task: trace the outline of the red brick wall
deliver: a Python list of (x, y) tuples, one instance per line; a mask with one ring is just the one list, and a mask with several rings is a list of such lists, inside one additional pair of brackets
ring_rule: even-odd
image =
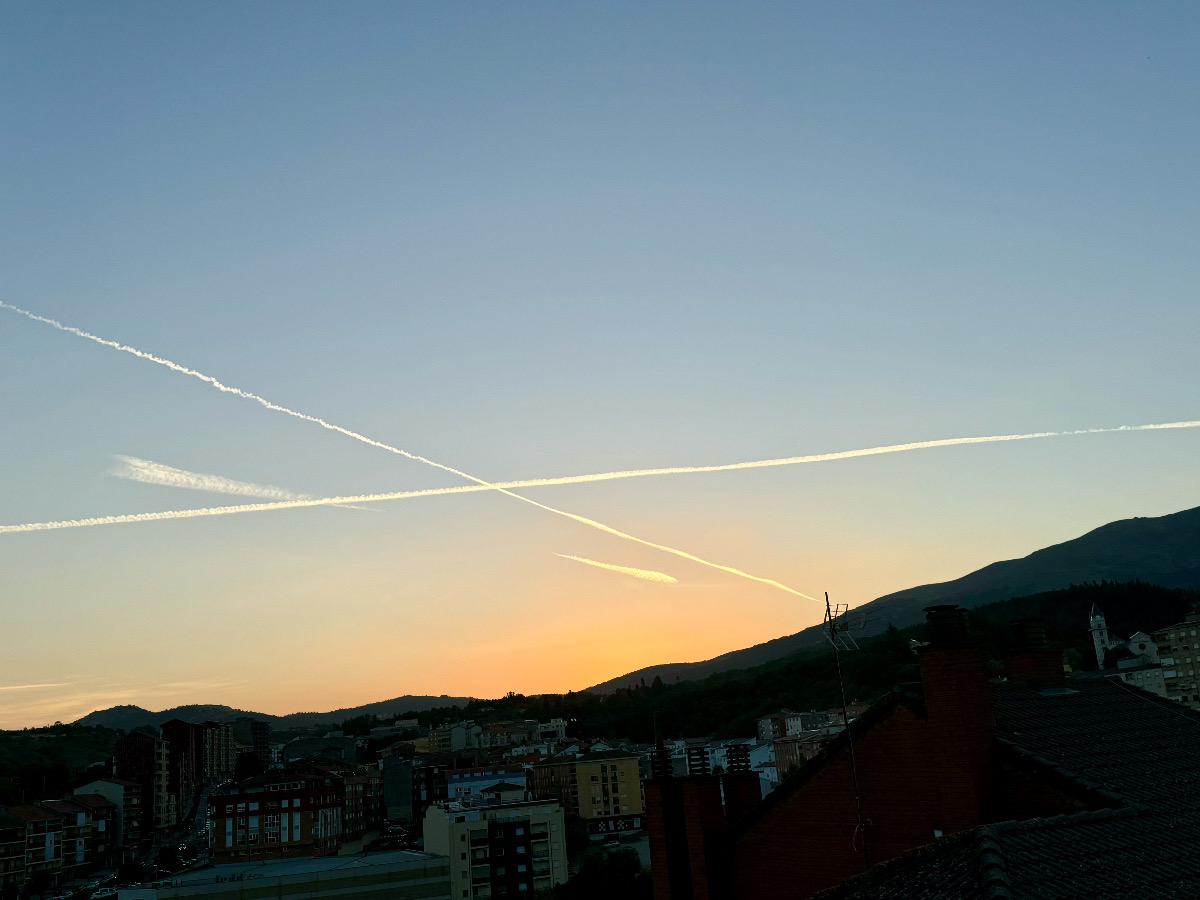
[[(766, 812), (753, 829), (739, 840), (734, 851), (734, 896), (740, 900), (768, 900), (806, 897), (865, 870), (848, 754), (844, 750), (800, 787)], [(855, 750), (864, 818), (868, 819), (867, 839), (872, 865), (933, 841), (934, 828), (944, 828), (938, 783), (939, 767), (929, 747), (927, 723), (901, 704), (888, 717), (870, 729)]]
[(989, 801), (992, 790), (992, 743), (994, 728), (989, 680), (983, 655), (975, 646), (936, 647), (927, 645), (920, 653), (921, 678), (928, 715), (930, 751), (936, 758), (939, 768), (938, 782), (944, 818), (943, 828), (947, 833), (974, 827), (981, 823), (980, 810)]

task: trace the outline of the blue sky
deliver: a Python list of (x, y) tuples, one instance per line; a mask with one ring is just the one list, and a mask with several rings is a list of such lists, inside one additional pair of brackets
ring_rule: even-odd
[[(1198, 327), (1200, 12), (1193, 4), (644, 5), (10, 4), (1, 36), (0, 299), (192, 366), (279, 402), (487, 478), (516, 478), (628, 467), (721, 462), (965, 435), (1094, 427), (1199, 418)], [(818, 612), (788, 596), (592, 533), (499, 496), (380, 504), (380, 511), (313, 510), (0, 536), (0, 685), (66, 682), (63, 687), (9, 691), (13, 720), (66, 718), (112, 702), (223, 702), (275, 712), (358, 703), (406, 692), (465, 693), (576, 688), (651, 662), (704, 657), (811, 625)], [(536, 498), (696, 554), (855, 603), (1069, 538), (1111, 519), (1171, 512), (1200, 503), (1196, 431), (952, 449), (818, 466), (541, 490)], [(227, 499), (113, 479), (114, 453), (322, 495), (441, 486), (459, 482), (0, 310), (0, 522), (8, 524), (228, 503)], [(679, 583), (659, 586), (563, 561), (556, 552), (671, 573)], [(137, 660), (110, 650), (137, 634), (149, 649)], [(262, 664), (261, 657), (307, 659), (302, 672)]]

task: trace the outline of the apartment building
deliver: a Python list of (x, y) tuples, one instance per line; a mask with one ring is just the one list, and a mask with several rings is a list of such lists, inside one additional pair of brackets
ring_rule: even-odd
[(589, 830), (596, 834), (641, 828), (641, 817), (644, 812), (638, 756), (623, 751), (609, 750), (554, 757), (530, 767), (527, 784), (532, 797), (537, 800), (556, 799), (562, 803), (565, 813), (589, 820)]
[(1152, 637), (1160, 655), (1165, 696), (1188, 706), (1193, 709), (1200, 710), (1200, 657), (1200, 612), (1186, 615), (1185, 621), (1156, 632)]
[(23, 805), (6, 807), (1, 810), (24, 823), (24, 882), (45, 885), (55, 885), (60, 880), (63, 868), (62, 847), (63, 819), (57, 812), (37, 806)]
[(225, 791), (209, 798), (209, 837), (210, 859), (214, 865), (229, 863), (335, 854), (343, 839), (343, 816), (344, 794), (331, 777), (280, 770), (238, 782)]
[(25, 878), (26, 824), (24, 820), (0, 809), (0, 896), (15, 896)]
[(86, 797), (90, 795), (97, 795), (112, 804), (115, 810), (114, 818), (116, 835), (115, 843), (122, 851), (122, 858), (127, 859), (132, 856), (142, 838), (141, 824), (143, 820), (142, 809), (142, 787), (137, 783), (117, 778), (108, 778), (91, 782), (78, 788), (75, 797)]
[(220, 782), (231, 778), (234, 774), (236, 759), (236, 747), (232, 734), (232, 725), (208, 720), (203, 725), (204, 730), (203, 761), (203, 776), (204, 780)]
[(547, 889), (566, 880), (568, 874), (564, 815), (560, 802), (544, 801), (506, 801), (477, 803), (443, 802), (430, 807), (425, 814), (423, 831), (425, 851), (450, 858), (451, 897), (456, 900), (497, 897), (532, 898), (535, 892)]
[(193, 798), (204, 777), (205, 729), (203, 725), (187, 722), (176, 718), (168, 721), (161, 726), (161, 737), (168, 745), (168, 789), (173, 796), (181, 819), (186, 818), (191, 809)]
[(88, 811), (91, 826), (85, 851), (91, 869), (114, 869), (120, 861), (117, 822), (117, 808), (115, 804), (99, 794), (93, 793), (77, 793), (66, 798)]
[(142, 834), (147, 835), (156, 830), (173, 827), (178, 821), (176, 796), (169, 790), (169, 746), (166, 741), (152, 735), (141, 732), (133, 732), (115, 742), (113, 754), (115, 777), (139, 784), (142, 790)]

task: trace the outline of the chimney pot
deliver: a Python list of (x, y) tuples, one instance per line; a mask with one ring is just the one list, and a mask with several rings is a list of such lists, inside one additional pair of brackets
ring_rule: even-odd
[(930, 634), (930, 644), (938, 646), (950, 646), (963, 644), (968, 641), (968, 630), (964, 611), (956, 604), (933, 605), (924, 609)]

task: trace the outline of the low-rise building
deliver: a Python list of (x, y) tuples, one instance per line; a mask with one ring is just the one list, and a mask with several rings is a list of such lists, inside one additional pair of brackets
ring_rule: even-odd
[(210, 859), (215, 864), (258, 861), (335, 854), (343, 840), (343, 793), (331, 778), (285, 770), (279, 770), (238, 782), (225, 791), (209, 798), (209, 841)]
[(451, 896), (457, 898), (498, 897), (532, 898), (535, 893), (567, 880), (566, 832), (562, 805), (556, 801), (539, 800), (468, 804), (453, 802), (440, 803), (430, 807), (425, 814), (423, 833), (426, 851), (448, 857), (450, 861)]
[(166, 880), (120, 890), (120, 900), (190, 900), (194, 898), (223, 898), (227, 900), (246, 900), (269, 897), (273, 900), (307, 900), (312, 897), (341, 898), (351, 897), (355, 900), (390, 900), (401, 897), (411, 900), (452, 900), (448, 862), (443, 856), (407, 851), (390, 851), (353, 857), (301, 858), (267, 862), (217, 865), (181, 874)]
[(120, 850), (123, 861), (132, 857), (142, 837), (141, 829), (142, 815), (142, 789), (139, 784), (118, 778), (108, 778), (91, 782), (76, 789), (76, 795), (97, 795), (111, 803), (115, 810), (115, 844)]
[(24, 882), (25, 877), (26, 824), (24, 820), (0, 809), (0, 896), (14, 896)]
[(62, 866), (62, 875), (65, 880), (69, 880), (94, 868), (89, 852), (93, 847), (92, 833), (93, 829), (92, 817), (89, 808), (70, 799), (43, 801), (38, 805), (59, 815), (62, 819), (63, 827), (61, 840)]
[(435, 753), (452, 753), (479, 747), (482, 727), (471, 721), (464, 721), (455, 723), (446, 723), (431, 729), (429, 736), (430, 750)]
[(95, 870), (115, 868), (120, 861), (117, 833), (117, 808), (115, 804), (99, 794), (93, 793), (76, 793), (67, 798), (89, 811), (91, 824), (86, 855), (91, 869)]
[(1, 810), (24, 822), (24, 880), (27, 885), (52, 886), (60, 881), (63, 869), (63, 850), (62, 845), (63, 819), (57, 812), (37, 806), (21, 805), (7, 807)]
[(527, 781), (525, 768), (514, 765), (489, 765), (449, 770), (446, 774), (446, 799), (457, 801), (471, 801), (480, 799), (483, 791), (501, 782), (506, 782), (519, 785), (523, 791)]

